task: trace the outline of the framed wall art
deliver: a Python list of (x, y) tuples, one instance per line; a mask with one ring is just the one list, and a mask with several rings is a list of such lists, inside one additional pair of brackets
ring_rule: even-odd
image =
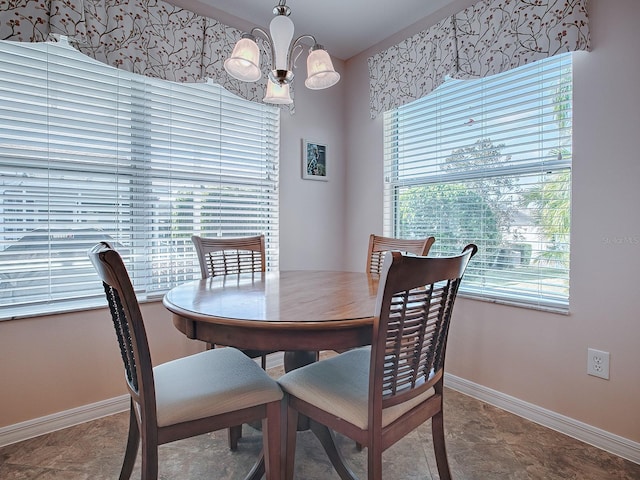
[(328, 181), (328, 167), (327, 146), (310, 140), (303, 139), (302, 146), (302, 178), (304, 179)]

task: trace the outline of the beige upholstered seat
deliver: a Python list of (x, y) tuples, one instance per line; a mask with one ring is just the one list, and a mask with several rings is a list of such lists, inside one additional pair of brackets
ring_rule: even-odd
[(269, 479), (276, 480), (281, 478), (280, 444), (281, 434), (280, 412), (282, 392), (278, 385), (253, 361), (237, 349), (229, 348), (210, 350), (152, 367), (149, 347), (142, 315), (128, 273), (120, 255), (108, 244), (104, 242), (97, 245), (89, 252), (89, 256), (104, 286), (125, 369), (125, 378), (131, 399), (128, 441), (119, 480), (129, 480), (134, 466), (139, 445), (142, 444), (142, 480), (155, 480), (158, 476), (158, 446), (167, 443), (251, 421), (262, 421), (266, 472)]
[(227, 413), (282, 399), (282, 393), (272, 379), (256, 364), (235, 348), (216, 349), (215, 353), (204, 352), (161, 364), (153, 368), (156, 395), (157, 425), (162, 427)]
[[(368, 429), (369, 393), (370, 347), (363, 347), (347, 351), (343, 354), (332, 357), (304, 368), (297, 369), (289, 373), (282, 381), (290, 394), (325, 411), (330, 411), (334, 415), (364, 430)], [(386, 408), (382, 412), (382, 427), (387, 426), (417, 405), (434, 395), (434, 389), (430, 388), (421, 394), (404, 403)]]
[(397, 251), (417, 255), (424, 256), (428, 255), (430, 248), (435, 241), (433, 236), (422, 239), (405, 239), (386, 237), (370, 234), (366, 270), (369, 273), (379, 274), (381, 269), (386, 252), (391, 251)]
[(446, 480), (451, 479), (445, 447), (443, 409), (443, 381), (446, 344), (454, 301), (467, 264), (477, 250), (476, 245), (468, 245), (459, 256), (438, 258), (408, 255), (397, 252), (388, 253), (381, 274), (372, 342), (372, 346), (352, 350), (286, 373), (278, 381), (285, 392), (288, 406), (287, 425), (287, 454), (286, 479), (293, 479), (297, 422), (299, 413), (349, 437), (368, 449), (368, 479), (381, 480), (382, 452), (430, 418), (436, 459), (440, 478)]
[[(204, 237), (193, 235), (192, 239), (198, 258), (202, 279), (223, 275), (266, 271), (265, 239), (263, 235), (239, 237)], [(250, 358), (261, 358), (262, 369), (266, 369), (266, 355), (274, 352), (252, 349), (242, 349), (241, 351)], [(231, 428), (229, 432), (229, 445), (232, 450), (236, 450), (242, 431), (240, 424)], [(214, 345), (209, 345), (209, 348), (214, 348)]]

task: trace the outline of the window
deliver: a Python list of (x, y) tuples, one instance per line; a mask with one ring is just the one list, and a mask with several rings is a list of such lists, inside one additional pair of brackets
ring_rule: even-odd
[(479, 80), (449, 80), (429, 95), (385, 114), (385, 233), (404, 238), (436, 236), (431, 254), (458, 254), (467, 243), (476, 243), (480, 249), (466, 273), (462, 293), (494, 301), (562, 312), (568, 311), (571, 168), (571, 135), (572, 87), (571, 54), (564, 54)]
[(278, 195), (279, 111), (273, 107), (243, 100), (212, 84), (178, 84), (121, 71), (84, 56), (63, 42), (47, 44), (0, 42), (0, 318), (78, 309), (104, 304), (104, 291), (87, 257), (87, 250), (101, 240), (111, 241), (123, 255), (140, 300), (156, 298), (175, 284), (199, 277), (199, 268), (190, 237), (194, 233), (206, 236), (236, 236), (265, 234), (269, 269), (278, 267)]

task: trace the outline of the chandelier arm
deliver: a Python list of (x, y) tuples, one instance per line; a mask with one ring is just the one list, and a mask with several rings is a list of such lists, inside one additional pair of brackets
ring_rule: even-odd
[(266, 41), (270, 48), (271, 56), (271, 63), (275, 62), (275, 49), (273, 43), (273, 41), (271, 37), (266, 31), (259, 27), (253, 27), (250, 32), (254, 37), (256, 36), (254, 32), (256, 32), (260, 34)]
[(299, 57), (300, 53), (294, 60), (293, 55), (294, 49), (298, 46), (304, 48), (301, 42), (303, 39), (308, 38), (313, 41), (313, 45), (317, 44), (316, 38), (312, 35), (308, 34), (303, 34), (296, 38), (291, 44), (288, 55), (288, 68), (291, 72), (294, 66), (295, 60)]
[[(302, 45), (298, 43), (291, 51), (291, 55), (293, 59), (292, 63), (292, 67), (295, 69), (297, 67), (296, 64), (297, 60), (302, 53), (304, 49)], [(299, 50), (296, 54), (296, 49), (298, 49), (299, 47)]]

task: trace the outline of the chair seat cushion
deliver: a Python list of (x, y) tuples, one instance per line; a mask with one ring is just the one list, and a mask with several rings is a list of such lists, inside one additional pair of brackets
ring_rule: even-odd
[(157, 411), (157, 422), (159, 427), (166, 426), (237, 410), (282, 399), (283, 394), (276, 381), (272, 379), (252, 360), (235, 348), (226, 347), (214, 349), (165, 363), (154, 367), (154, 375)]
[[(364, 430), (368, 430), (368, 399), (370, 356), (370, 346), (351, 350), (331, 358), (314, 363), (292, 371), (279, 378), (278, 382), (283, 389), (290, 394), (306, 402), (332, 414)], [(382, 415), (382, 427), (387, 426), (408, 411), (434, 394), (432, 387), (416, 397), (401, 404), (384, 409)]]

